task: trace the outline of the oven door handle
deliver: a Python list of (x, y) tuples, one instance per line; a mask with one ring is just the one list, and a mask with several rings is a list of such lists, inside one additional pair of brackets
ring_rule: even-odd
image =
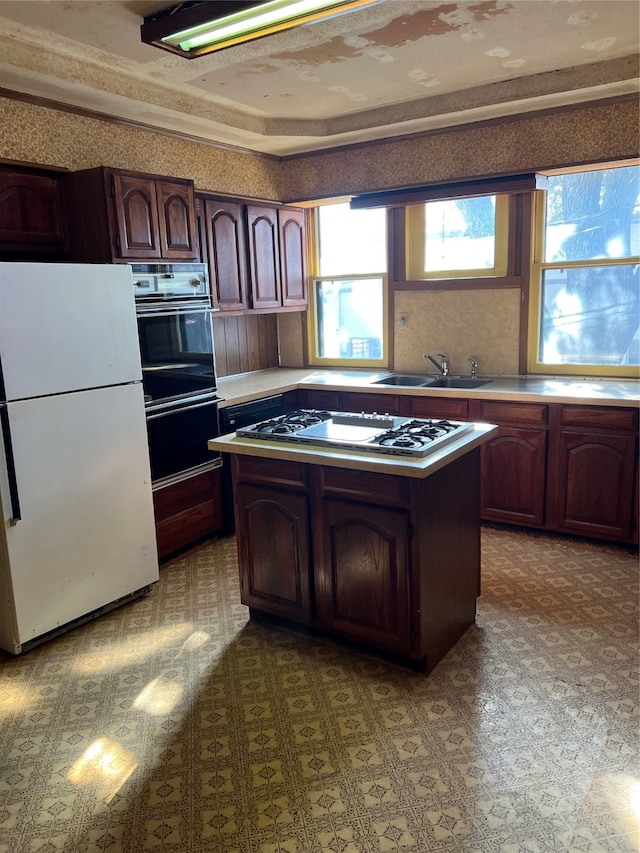
[(151, 412), (147, 413), (146, 418), (148, 421), (158, 419), (183, 412), (190, 411), (207, 406), (216, 406), (220, 402), (220, 398), (216, 397), (215, 398), (198, 401), (176, 404), (160, 411)]
[(171, 309), (165, 306), (156, 309), (151, 306), (144, 307), (139, 304), (136, 307), (137, 316), (141, 318), (160, 317), (167, 317), (193, 313), (212, 314), (216, 313), (219, 309), (211, 307), (211, 304), (205, 305), (192, 303), (189, 305), (177, 305)]

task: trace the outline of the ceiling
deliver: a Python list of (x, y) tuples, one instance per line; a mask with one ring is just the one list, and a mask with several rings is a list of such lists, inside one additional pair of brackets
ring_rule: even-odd
[(636, 0), (489, 0), (474, 2), (432, 2), (428, 0), (379, 0), (375, 5), (189, 61), (140, 42), (142, 18), (175, 4), (153, 0), (0, 0), (0, 85), (4, 90), (32, 96), (221, 144), (281, 156), (424, 131), (515, 114), (638, 93), (640, 5)]

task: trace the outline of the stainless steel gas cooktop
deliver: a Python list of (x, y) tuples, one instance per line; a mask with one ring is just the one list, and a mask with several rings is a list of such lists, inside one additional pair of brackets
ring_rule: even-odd
[(428, 419), (415, 419), (397, 416), (361, 413), (334, 412), (310, 409), (301, 409), (236, 430), (237, 436), (268, 441), (311, 445), (330, 448), (355, 450), (360, 452), (417, 457), (422, 457), (473, 430), (473, 424), (446, 420)]

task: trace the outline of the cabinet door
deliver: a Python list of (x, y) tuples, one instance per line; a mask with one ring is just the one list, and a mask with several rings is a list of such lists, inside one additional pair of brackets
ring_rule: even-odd
[(540, 525), (544, 522), (546, 453), (547, 433), (543, 430), (507, 427), (500, 427), (496, 435), (482, 446), (482, 517), (507, 522)]
[(142, 259), (160, 258), (162, 254), (159, 235), (158, 206), (155, 181), (149, 179), (125, 174), (113, 173), (112, 180), (116, 234), (119, 255), (123, 258)]
[(212, 291), (220, 311), (237, 311), (245, 308), (246, 280), (246, 251), (245, 230), (241, 204), (227, 201), (207, 199), (204, 206), (204, 216), (210, 276)]
[(10, 171), (0, 171), (0, 248), (7, 251), (24, 250), (26, 259), (30, 254), (48, 251), (64, 251), (67, 247), (67, 237), (66, 220), (60, 182), (54, 177)]
[(550, 522), (555, 528), (585, 535), (631, 541), (636, 460), (636, 436), (626, 435), (591, 434), (566, 430), (561, 432), (557, 440), (557, 447), (549, 469), (550, 485), (554, 486)]
[(282, 305), (286, 307), (305, 307), (307, 303), (306, 254), (304, 218), (304, 210), (295, 208), (280, 208), (278, 212), (280, 243), (281, 277), (282, 289)]
[(177, 260), (194, 260), (198, 257), (197, 244), (197, 235), (195, 213), (195, 200), (193, 188), (190, 184), (170, 181), (158, 181), (156, 184), (161, 250), (162, 257)]
[(279, 238), (277, 212), (275, 208), (248, 205), (246, 208), (250, 278), (251, 304), (254, 309), (281, 307), (281, 283), (280, 279)]
[(408, 514), (404, 511), (387, 509), (367, 504), (325, 498), (323, 502), (323, 540), (322, 553), (316, 564), (318, 623), (323, 627), (397, 653), (409, 653), (411, 644), (410, 629), (408, 530)]
[(308, 622), (311, 618), (309, 522), (308, 499), (305, 495), (282, 489), (276, 489), (239, 483), (236, 487), (237, 534), (242, 603), (258, 610), (296, 621)]

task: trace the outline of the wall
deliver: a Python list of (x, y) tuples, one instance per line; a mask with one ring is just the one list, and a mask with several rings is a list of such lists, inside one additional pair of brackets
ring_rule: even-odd
[[(440, 131), (416, 137), (384, 141), (355, 148), (292, 157), (282, 161), (214, 146), (0, 97), (0, 158), (78, 169), (101, 165), (192, 178), (199, 189), (289, 202), (460, 178), (519, 172), (638, 157), (639, 106), (636, 97), (597, 105), (581, 105), (560, 113), (529, 115)], [(454, 370), (464, 368), (468, 355), (478, 355), (483, 373), (517, 373), (518, 357), (519, 290), (483, 291), (460, 293), (398, 293), (395, 299), (395, 312), (409, 312), (411, 321), (406, 329), (395, 328), (395, 368), (402, 370), (423, 370), (422, 352), (440, 350), (451, 354)], [(282, 365), (301, 366), (303, 357), (302, 323), (299, 314), (279, 316), (280, 356)]]
[(280, 173), (280, 197), (290, 201), (312, 199), (464, 178), (534, 171), (558, 167), (637, 157), (639, 152), (639, 106), (637, 98), (594, 106), (575, 107), (559, 113), (495, 120), (479, 125), (462, 126), (411, 138), (391, 140), (361, 147), (289, 158), (284, 171)]
[(277, 161), (260, 156), (199, 143), (170, 135), (153, 132), (0, 97), (0, 158), (78, 170), (101, 165), (156, 174), (193, 179), (198, 189), (270, 199), (279, 199), (279, 165)]
[[(435, 372), (433, 365), (422, 357), (426, 352), (435, 357), (437, 353), (445, 353), (449, 358), (451, 372), (455, 374), (468, 374), (471, 368), (468, 358), (473, 357), (478, 360), (480, 374), (518, 374), (518, 354), (520, 293), (518, 289), (460, 291), (433, 291), (418, 293), (401, 292), (396, 294), (395, 303), (396, 321), (394, 333), (395, 339), (395, 370), (410, 372)], [(401, 314), (407, 314), (407, 327), (398, 328), (397, 317)]]

